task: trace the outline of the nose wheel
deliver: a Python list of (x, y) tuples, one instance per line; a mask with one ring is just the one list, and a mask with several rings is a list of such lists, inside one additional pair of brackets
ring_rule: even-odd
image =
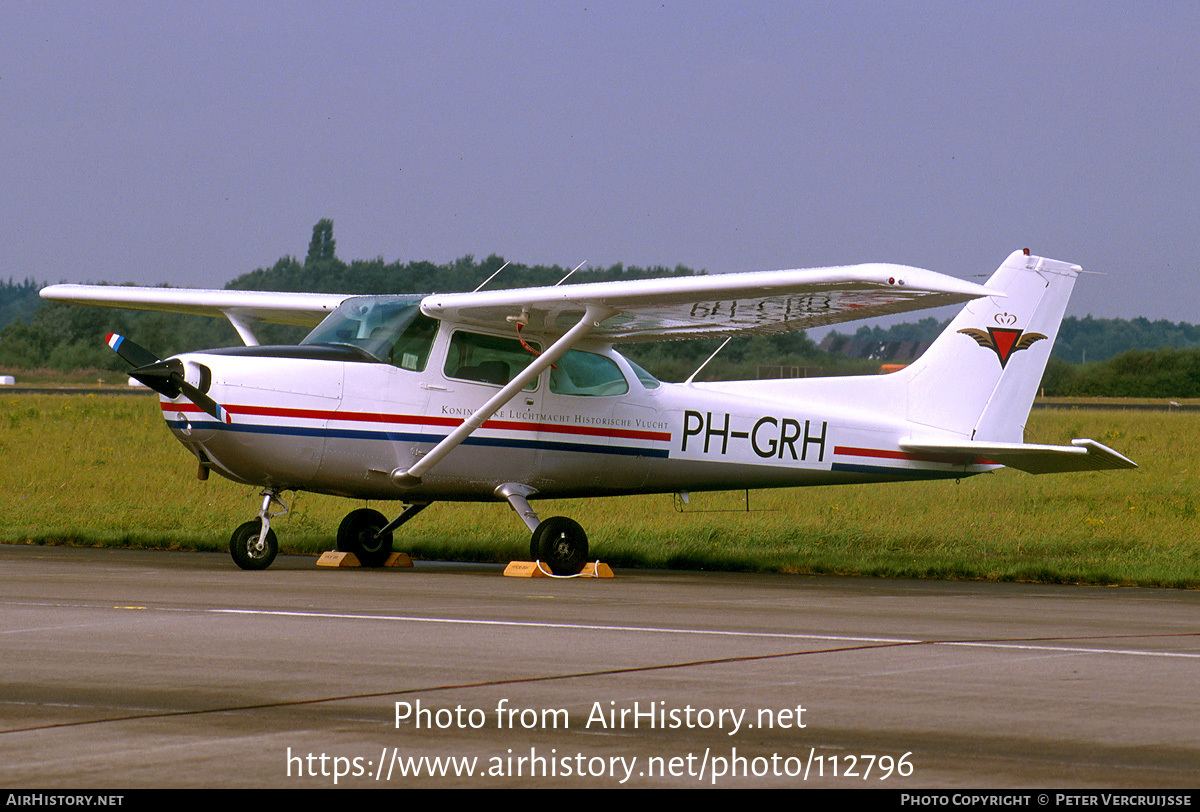
[(278, 548), (276, 533), (268, 528), (264, 535), (261, 520), (255, 519), (243, 524), (236, 529), (231, 537), (230, 552), (235, 563), (243, 570), (260, 570), (268, 568), (277, 556)]
[[(239, 526), (233, 533), (230, 543), (230, 553), (237, 566), (245, 570), (264, 570), (272, 564), (278, 552), (278, 544), (276, 535), (270, 527), (270, 522), (273, 517), (286, 513), (288, 509), (275, 490), (269, 489), (262, 493), (263, 499), (258, 517)], [(271, 511), (272, 504), (279, 504), (280, 510)]]

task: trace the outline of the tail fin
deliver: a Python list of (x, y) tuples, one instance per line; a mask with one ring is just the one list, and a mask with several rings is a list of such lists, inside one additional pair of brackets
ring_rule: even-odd
[(1027, 250), (1012, 253), (985, 285), (1001, 294), (968, 303), (919, 360), (897, 375), (907, 377), (909, 421), (956, 434), (969, 442), (1021, 442), (1026, 422), (1080, 266), (1029, 255)]

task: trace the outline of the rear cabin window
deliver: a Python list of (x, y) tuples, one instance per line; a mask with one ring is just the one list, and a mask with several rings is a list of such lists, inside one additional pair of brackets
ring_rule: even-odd
[(550, 379), (550, 391), (554, 393), (581, 396), (614, 396), (626, 394), (629, 390), (628, 384), (616, 363), (607, 357), (589, 352), (570, 350), (556, 363), (556, 368), (552, 369)]
[(645, 389), (650, 390), (658, 388), (661, 384), (653, 375), (636, 363), (626, 357), (626, 360)]

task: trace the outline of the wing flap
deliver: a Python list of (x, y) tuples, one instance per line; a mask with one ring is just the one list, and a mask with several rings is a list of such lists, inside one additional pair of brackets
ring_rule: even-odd
[(1137, 464), (1109, 447), (1090, 439), (1074, 439), (1071, 446), (1061, 446), (1015, 443), (920, 441), (907, 441), (900, 444), (901, 450), (913, 452), (961, 454), (972, 461), (981, 459), (1034, 474), (1138, 468)]

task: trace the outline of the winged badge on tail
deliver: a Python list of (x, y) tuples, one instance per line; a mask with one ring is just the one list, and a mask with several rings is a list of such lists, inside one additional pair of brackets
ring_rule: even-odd
[(1001, 368), (1005, 367), (1008, 361), (1015, 352), (1027, 349), (1036, 342), (1048, 338), (1044, 334), (1033, 332), (1027, 333), (1019, 329), (1011, 328), (998, 328), (988, 327), (986, 331), (976, 328), (967, 328), (958, 330), (959, 333), (967, 335), (976, 341), (980, 346), (990, 349), (995, 352), (1000, 362)]

